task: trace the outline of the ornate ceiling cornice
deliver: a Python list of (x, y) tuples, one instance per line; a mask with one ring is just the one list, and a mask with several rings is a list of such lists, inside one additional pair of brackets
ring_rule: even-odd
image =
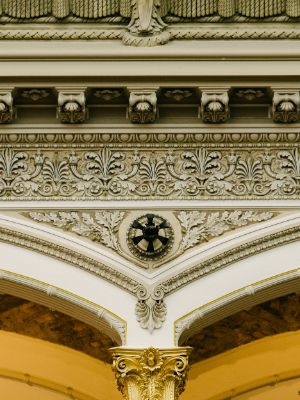
[[(143, 0), (119, 0), (113, 3), (109, 0), (99, 2), (98, 0), (76, 1), (50, 0), (46, 1), (26, 0), (15, 1), (9, 0), (0, 3), (0, 22), (4, 24), (4, 28), (0, 34), (0, 40), (103, 40), (122, 39), (124, 44), (136, 46), (149, 46), (162, 45), (173, 39), (183, 39), (187, 40), (206, 39), (300, 39), (300, 30), (293, 25), (300, 17), (299, 3), (295, 0), (286, 1), (252, 0), (245, 1), (229, 0), (216, 0), (194, 3), (189, 0), (170, 0), (150, 1), (147, 7), (143, 6)], [(38, 24), (51, 24), (51, 29), (41, 29)], [(56, 24), (64, 25), (68, 24), (68, 28), (56, 28)], [(28, 23), (33, 23), (36, 27), (25, 28)], [(265, 25), (269, 23), (273, 24), (269, 27)], [(16, 28), (10, 28), (15, 24)], [(259, 26), (263, 22), (264, 26)]]

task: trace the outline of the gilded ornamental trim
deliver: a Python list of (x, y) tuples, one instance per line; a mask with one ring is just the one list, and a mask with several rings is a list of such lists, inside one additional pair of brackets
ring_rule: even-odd
[(113, 356), (113, 367), (115, 374), (118, 387), (122, 394), (125, 400), (177, 400), (184, 390), (187, 379), (188, 367), (188, 357), (192, 349), (187, 347), (183, 348), (165, 349), (147, 348), (149, 349), (132, 349), (120, 348), (110, 349)]
[[(127, 323), (117, 315), (95, 303), (80, 297), (75, 294), (60, 288), (32, 278), (2, 269), (0, 269), (0, 289), (6, 292), (12, 285), (14, 295), (17, 295), (19, 286), (23, 288), (21, 290), (23, 295), (26, 294), (27, 289), (32, 297), (32, 290), (37, 291), (39, 295), (43, 294), (50, 297), (58, 299), (60, 303), (66, 302), (74, 304), (75, 306), (85, 310), (86, 314), (92, 314), (95, 319), (99, 319), (100, 326), (112, 337), (123, 345), (126, 345), (127, 331)], [(97, 324), (93, 321), (95, 325)]]

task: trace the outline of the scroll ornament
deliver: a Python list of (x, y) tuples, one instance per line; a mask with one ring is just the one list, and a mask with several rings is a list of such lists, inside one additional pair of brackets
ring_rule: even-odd
[(160, 329), (165, 321), (167, 313), (167, 307), (164, 301), (165, 292), (164, 292), (164, 287), (160, 286), (154, 289), (150, 289), (146, 290), (143, 286), (137, 292), (138, 301), (136, 305), (135, 313), (138, 321), (143, 329), (147, 329), (151, 334), (156, 329)]
[(88, 199), (143, 199), (147, 198), (160, 199), (212, 198), (219, 199), (267, 198), (280, 199), (298, 199), (300, 191), (299, 183), (300, 169), (300, 149), (294, 145), (276, 147), (265, 150), (252, 145), (244, 149), (236, 148), (216, 147), (212, 149), (202, 145), (195, 148), (172, 148), (166, 153), (165, 149), (159, 149), (147, 148), (136, 150), (122, 147), (116, 148), (103, 147), (98, 150), (88, 151), (79, 148), (75, 150), (65, 148), (57, 149), (46, 148), (42, 150), (28, 149), (25, 145), (17, 150), (10, 147), (0, 150), (0, 198), (5, 199)]

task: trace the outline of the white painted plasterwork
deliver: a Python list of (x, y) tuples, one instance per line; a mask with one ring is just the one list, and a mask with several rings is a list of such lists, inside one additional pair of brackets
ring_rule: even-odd
[[(137, 318), (143, 327), (148, 328), (150, 332), (142, 331), (141, 340), (145, 340), (148, 336), (155, 340), (161, 336), (153, 331), (153, 327), (169, 331), (174, 315), (190, 311), (198, 300), (193, 294), (193, 287), (205, 285), (206, 279), (216, 279), (216, 283), (224, 271), (231, 270), (234, 264), (237, 272), (234, 281), (236, 285), (245, 286), (243, 268), (245, 261), (252, 265), (251, 273), (246, 273), (247, 279), (258, 278), (262, 275), (262, 280), (277, 269), (264, 268), (264, 261), (256, 263), (257, 256), (267, 260), (277, 250), (284, 255), (286, 248), (294, 244), (296, 248), (300, 236), (299, 227), (299, 215), (293, 213), (264, 223), (260, 228), (248, 227), (243, 235), (235, 233), (208, 244), (188, 256), (183, 256), (170, 263), (157, 273), (147, 278), (138, 267), (131, 266), (131, 276), (128, 276), (128, 270), (125, 264), (106, 251), (106, 264), (99, 248), (51, 228), (38, 226), (24, 219), (2, 216), (1, 221), (1, 236), (2, 246), (6, 246), (5, 255), (13, 272), (27, 275), (51, 285), (59, 286), (82, 297), (102, 305), (128, 321), (128, 337), (133, 339), (135, 330), (140, 329), (134, 316), (134, 308), (136, 308)], [(81, 269), (66, 266), (57, 270), (47, 262), (34, 260), (25, 261), (24, 254), (42, 258), (49, 255), (59, 261), (55, 261), (46, 257), (54, 265), (66, 262)], [(214, 296), (219, 297), (227, 287), (226, 280), (221, 280), (221, 286), (213, 283), (213, 287), (218, 289)], [(184, 300), (174, 313), (172, 304), (179, 301), (177, 293), (181, 295), (187, 289)], [(284, 263), (281, 255), (276, 262), (281, 261), (278, 271), (283, 271), (290, 267), (290, 263)], [(72, 274), (86, 274), (85, 285), (81, 286), (82, 278), (70, 278)], [(117, 294), (112, 296), (112, 285), (104, 281), (111, 282), (120, 287)], [(117, 299), (124, 297), (121, 308), (125, 307), (122, 315)], [(108, 295), (102, 287), (110, 287)], [(139, 302), (134, 306), (134, 296)], [(196, 293), (202, 293), (202, 289), (196, 289)], [(17, 253), (13, 250), (15, 245), (18, 249)], [(297, 258), (297, 252), (291, 251)], [(95, 279), (98, 274), (102, 279)], [(95, 284), (98, 289), (94, 292)], [(243, 281), (238, 280), (239, 275)], [(130, 293), (126, 294), (124, 289)]]

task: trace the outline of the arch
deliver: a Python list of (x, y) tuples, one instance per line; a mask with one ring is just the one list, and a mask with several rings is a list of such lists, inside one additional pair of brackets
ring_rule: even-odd
[[(186, 389), (182, 396), (182, 400), (221, 400), (226, 399), (239, 400), (248, 398), (259, 399), (265, 398), (270, 399), (296, 398), (299, 390), (300, 366), (300, 331), (296, 331), (277, 335), (261, 339), (226, 352), (201, 362), (195, 364), (191, 369)], [(258, 391), (266, 394), (266, 397), (254, 396)], [(293, 394), (287, 389), (294, 383)]]
[(296, 269), (262, 280), (236, 290), (199, 307), (188, 314), (176, 320), (174, 324), (175, 336), (175, 344), (180, 345), (190, 337), (202, 330), (202, 329), (211, 325), (243, 310), (252, 308), (254, 306), (279, 297), (292, 293), (299, 292), (300, 286), (300, 269)]
[(127, 324), (123, 319), (106, 309), (97, 304), (65, 290), (23, 275), (0, 269), (0, 292), (16, 296), (56, 310), (81, 321), (102, 331), (120, 345), (124, 345), (126, 341)]
[[(0, 363), (0, 390), (2, 395), (6, 398), (19, 398), (9, 393), (5, 393), (3, 389), (10, 391), (19, 390), (19, 386), (23, 390), (22, 399), (32, 399), (31, 394), (35, 394), (35, 390), (41, 393), (40, 398), (63, 400), (71, 398), (75, 398), (79, 400), (117, 400), (121, 399), (114, 382), (114, 377), (111, 366), (84, 354), (66, 347), (38, 339), (32, 338), (18, 334), (8, 332), (0, 331), (1, 356)], [(11, 384), (9, 385), (5, 384), (8, 380)], [(56, 394), (53, 398), (51, 393)]]

